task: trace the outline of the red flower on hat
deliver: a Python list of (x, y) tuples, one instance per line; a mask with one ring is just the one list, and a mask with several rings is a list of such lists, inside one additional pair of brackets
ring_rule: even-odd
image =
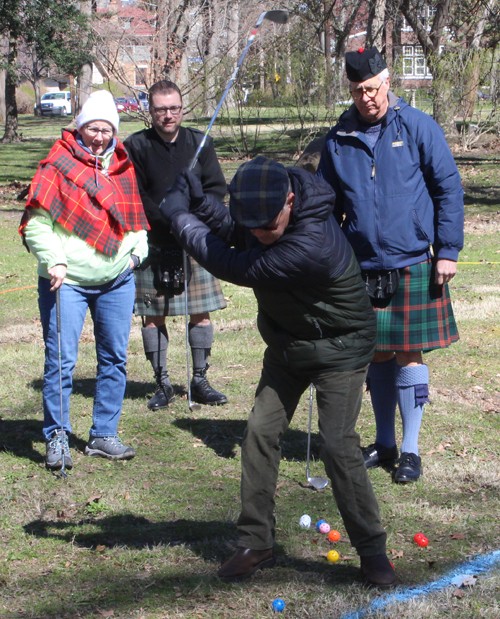
[(359, 53), (363, 53), (364, 52), (364, 48), (363, 47), (359, 47), (358, 51)]

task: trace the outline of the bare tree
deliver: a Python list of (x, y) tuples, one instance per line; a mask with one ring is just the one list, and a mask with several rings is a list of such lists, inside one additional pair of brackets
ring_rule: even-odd
[(375, 46), (380, 50), (382, 50), (385, 25), (386, 0), (371, 0), (369, 4), (369, 13), (368, 17), (366, 41), (367, 47)]
[[(5, 123), (6, 115), (5, 88), (6, 70), (2, 64), (0, 67), (0, 124)], [(4, 36), (0, 36), (0, 58), (7, 58), (8, 48), (8, 39)]]
[[(92, 91), (92, 63), (87, 60), (82, 66), (78, 76), (77, 89), (75, 100), (75, 116), (78, 115), (84, 103), (85, 103)], [(87, 16), (90, 22), (92, 14), (92, 0), (80, 0), (80, 9), (81, 13)], [(88, 46), (88, 41), (82, 41), (83, 46)]]

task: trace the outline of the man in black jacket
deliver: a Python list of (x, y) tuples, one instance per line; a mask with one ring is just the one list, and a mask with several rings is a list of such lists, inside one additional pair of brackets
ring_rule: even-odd
[(230, 211), (210, 196), (205, 196), (198, 180), (187, 170), (181, 174), (161, 205), (161, 210), (179, 243), (216, 277), (253, 289), (258, 302), (258, 327), (267, 347), (264, 356), (262, 374), (242, 445), (241, 513), (238, 521), (239, 549), (219, 570), (219, 576), (230, 581), (250, 577), (256, 570), (274, 566), (274, 499), (280, 459), (279, 440), (288, 427), (301, 396), (312, 382), (316, 386), (322, 459), (332, 484), (333, 492), (351, 542), (361, 557), (361, 569), (369, 584), (385, 587), (395, 584), (395, 573), (386, 555), (386, 534), (380, 523), (378, 505), (367, 475), (355, 427), (360, 408), (366, 371), (375, 347), (376, 319), (362, 281), (356, 258), (332, 215), (334, 195), (330, 187), (304, 170), (287, 168), (262, 156), (240, 166), (230, 185)]
[[(182, 263), (182, 251), (160, 215), (159, 206), (167, 188), (172, 186), (178, 173), (189, 165), (203, 136), (200, 131), (182, 126), (183, 110), (180, 90), (173, 82), (161, 81), (152, 86), (149, 92), (149, 106), (153, 127), (131, 135), (124, 143), (133, 163), (145, 212), (151, 228), (148, 234), (149, 256), (136, 271), (136, 290), (135, 313), (143, 318), (142, 336), (146, 356), (153, 366), (157, 383), (157, 391), (148, 403), (149, 409), (156, 410), (166, 407), (175, 398), (167, 370), (168, 334), (164, 316), (183, 315), (185, 310), (184, 294), (178, 294), (180, 288), (177, 279)], [(227, 307), (219, 282), (192, 260), (192, 273), (188, 289), (189, 311), (190, 315), (189, 338), (193, 362), (192, 398), (203, 404), (222, 404), (227, 401), (226, 396), (212, 388), (207, 379), (206, 372), (213, 339), (213, 328), (209, 312)], [(221, 200), (226, 192), (226, 183), (211, 140), (208, 141), (193, 172), (200, 178), (205, 192)], [(164, 281), (168, 276), (170, 283)]]

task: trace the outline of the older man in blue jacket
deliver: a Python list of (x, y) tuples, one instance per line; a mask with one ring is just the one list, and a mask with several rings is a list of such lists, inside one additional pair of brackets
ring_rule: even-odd
[(361, 559), (361, 569), (369, 584), (389, 587), (395, 583), (394, 572), (386, 555), (386, 535), (380, 522), (377, 502), (370, 484), (355, 429), (367, 367), (373, 355), (376, 333), (376, 320), (363, 284), (356, 259), (332, 214), (334, 199), (330, 186), (302, 169), (288, 168), (262, 157), (241, 165), (229, 186), (230, 206), (229, 210), (210, 196), (204, 196), (200, 182), (189, 171), (180, 176), (162, 204), (161, 210), (178, 242), (205, 268), (218, 277), (236, 284), (253, 288), (258, 304), (258, 328), (267, 346), (264, 356), (262, 373), (242, 445), (241, 513), (237, 523), (239, 540), (237, 552), (218, 571), (219, 576), (230, 581), (250, 577), (256, 570), (274, 566), (275, 507), (274, 498), (280, 460), (280, 438), (288, 427), (302, 394), (314, 382), (317, 393), (321, 455), (348, 534)]
[[(442, 130), (428, 115), (412, 107), (391, 92), (387, 65), (376, 48), (346, 53), (346, 70), (354, 103), (340, 118), (338, 123), (327, 135), (317, 174), (329, 182), (336, 193), (335, 215), (353, 248), (360, 265), (378, 320), (377, 348), (367, 378), (376, 420), (377, 432), (375, 443), (363, 449), (366, 467), (387, 466), (393, 470), (395, 481), (401, 483), (417, 481), (421, 473), (418, 440), (424, 405), (428, 400), (428, 370), (422, 359), (422, 352), (447, 346), (458, 339), (447, 283), (455, 276), (458, 254), (463, 246), (463, 192), (460, 176)], [(398, 402), (403, 422), (403, 439), (399, 461), (395, 433), (395, 411)]]

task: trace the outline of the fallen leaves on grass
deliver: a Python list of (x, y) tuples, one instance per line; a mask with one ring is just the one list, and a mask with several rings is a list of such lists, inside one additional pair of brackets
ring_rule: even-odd
[(431, 455), (435, 453), (445, 453), (447, 448), (451, 446), (452, 444), (448, 442), (446, 442), (438, 444), (438, 446), (428, 452), (427, 451), (427, 455)]

